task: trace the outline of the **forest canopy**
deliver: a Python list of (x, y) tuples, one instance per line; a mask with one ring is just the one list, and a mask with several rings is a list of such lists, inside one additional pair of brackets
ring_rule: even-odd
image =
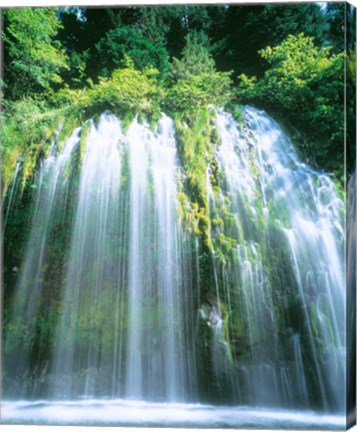
[[(2, 143), (5, 168), (5, 184), (14, 166), (15, 156), (24, 152), (28, 143), (41, 139), (41, 132), (38, 128), (39, 119), (58, 116), (58, 109), (69, 115), (84, 117), (108, 109), (130, 117), (141, 112), (155, 118), (162, 109), (172, 115), (177, 111), (188, 118), (193, 108), (207, 105), (224, 106), (234, 112), (239, 112), (238, 105), (248, 103), (269, 110), (296, 127), (306, 135), (299, 143), (305, 160), (331, 172), (341, 171), (344, 122), (343, 116), (345, 47), (344, 42), (344, 24), (345, 4), (328, 3), (323, 7), (317, 3), (282, 5), (273, 4), (249, 6), (237, 5), (202, 6), (198, 5), (143, 7), (94, 8), (84, 9), (75, 7), (57, 8), (25, 8), (7, 9), (3, 11), (4, 75), (3, 90), (4, 122)], [(34, 116), (19, 128), (17, 122), (22, 115), (25, 119), (30, 106)], [(346, 48), (350, 59), (355, 55), (355, 45)], [(348, 74), (353, 82), (353, 68), (348, 68)]]

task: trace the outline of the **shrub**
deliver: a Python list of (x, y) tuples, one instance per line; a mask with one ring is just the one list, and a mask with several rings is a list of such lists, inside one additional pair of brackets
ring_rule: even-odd
[(241, 102), (255, 103), (269, 109), (281, 113), (298, 127), (309, 134), (309, 144), (303, 150), (307, 159), (329, 170), (336, 167), (336, 157), (341, 156), (337, 163), (343, 168), (342, 156), (344, 117), (343, 111), (344, 99), (344, 54), (330, 55), (331, 47), (318, 48), (314, 44), (313, 38), (301, 34), (297, 36), (291, 35), (281, 44), (273, 48), (269, 46), (259, 53), (267, 61), (270, 67), (260, 79), (240, 75), (240, 84), (237, 90), (237, 95)]

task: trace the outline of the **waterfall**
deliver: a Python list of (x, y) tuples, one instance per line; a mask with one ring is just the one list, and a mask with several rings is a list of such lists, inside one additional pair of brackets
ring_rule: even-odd
[(356, 415), (355, 405), (356, 393), (356, 388), (355, 384), (356, 380), (356, 173), (354, 172), (351, 176), (348, 183), (347, 193), (346, 236), (347, 234), (346, 249), (346, 266), (347, 310), (346, 333), (346, 350), (347, 354), (346, 369), (346, 379), (347, 383), (346, 394), (346, 406), (347, 422), (349, 426), (355, 423)]
[[(36, 333), (36, 318), (42, 303), (50, 295), (49, 288), (45, 286), (45, 274), (51, 254), (49, 250), (49, 244), (55, 234), (56, 227), (63, 221), (67, 207), (68, 179), (66, 175), (66, 170), (71, 161), (72, 152), (79, 142), (80, 129), (76, 129), (70, 138), (66, 142), (62, 151), (58, 154), (55, 140), (52, 144), (50, 156), (41, 164), (35, 184), (36, 190), (31, 228), (19, 275), (12, 307), (12, 324), (14, 329), (22, 329), (22, 333)], [(17, 353), (18, 359), (9, 359), (9, 368), (15, 368), (15, 375), (20, 382), (22, 380), (31, 364), (31, 347), (28, 340), (24, 340)], [(17, 391), (22, 395), (26, 394), (26, 384)], [(9, 338), (6, 343), (13, 344), (13, 340)], [(15, 184), (16, 177), (12, 183)], [(10, 192), (13, 193), (13, 187)]]
[(176, 187), (178, 163), (174, 136), (173, 121), (163, 115), (158, 126), (158, 136), (154, 135), (146, 124), (144, 127), (135, 122), (130, 126), (128, 133), (131, 173), (130, 195), (131, 217), (130, 225), (129, 294), (128, 352), (127, 357), (126, 394), (131, 397), (140, 398), (159, 397), (169, 401), (182, 400), (186, 392), (186, 384), (183, 350), (182, 280), (178, 242), (180, 237), (176, 205), (177, 187)]
[(15, 166), (14, 174), (11, 183), (10, 187), (10, 191), (8, 195), (8, 201), (6, 207), (6, 211), (4, 215), (3, 222), (3, 233), (5, 233), (6, 227), (9, 217), (10, 213), (13, 209), (12, 208), (13, 203), (16, 193), (17, 182), (21, 166), (21, 162), (19, 161), (18, 161)]
[(103, 396), (176, 401), (188, 396), (188, 365), (184, 348), (186, 343), (184, 305), (185, 294), (179, 245), (181, 235), (176, 206), (178, 161), (172, 120), (165, 116), (160, 119), (157, 133), (153, 133), (147, 125), (134, 120), (127, 132), (123, 132), (121, 124), (113, 115), (105, 114), (100, 117), (98, 125), (91, 124), (79, 180), (78, 193), (70, 250), (63, 291), (62, 310), (56, 338), (57, 342), (52, 371), (53, 378), (49, 395), (60, 397), (75, 395), (83, 397)]
[[(339, 414), (345, 409), (346, 365), (346, 319), (344, 203), (330, 176), (309, 167), (301, 161), (293, 143), (279, 125), (265, 113), (245, 106), (241, 123), (223, 110), (218, 110), (211, 121), (218, 133), (218, 142), (212, 144), (212, 158), (208, 153), (202, 156), (203, 180), (207, 204), (198, 204), (190, 190), (190, 174), (177, 139), (174, 121), (162, 113), (155, 128), (137, 117), (126, 127), (115, 115), (106, 112), (75, 130), (60, 149), (55, 139), (49, 156), (41, 161), (35, 180), (31, 218), (26, 226), (28, 233), (6, 321), (5, 354), (5, 397), (76, 401), (96, 399), (125, 402), (130, 407), (199, 403), (228, 404), (261, 408), (315, 410)], [(22, 169), (19, 163), (9, 188), (5, 216), (6, 230), (11, 233), (11, 217), (16, 211), (16, 185)], [(199, 224), (196, 210), (207, 219), (204, 233), (188, 227)]]
[[(345, 327), (345, 313), (343, 201), (338, 196), (329, 176), (314, 171), (300, 161), (290, 140), (278, 125), (264, 113), (252, 108), (244, 108), (245, 121), (242, 128), (229, 115), (221, 112), (216, 116), (221, 142), (217, 155), (225, 176), (225, 185), (220, 185), (230, 199), (229, 211), (234, 215), (235, 225), (229, 234), (237, 240), (234, 252), (234, 265), (230, 275), (234, 290), (223, 290), (223, 297), (236, 305), (231, 309), (232, 332), (236, 331), (239, 324), (246, 327), (248, 360), (242, 359), (239, 370), (233, 378), (238, 380), (241, 390), (251, 401), (266, 404), (295, 404), (307, 406), (318, 398), (325, 409), (343, 409), (344, 403), (341, 393), (345, 385)], [(314, 370), (308, 379), (314, 383), (309, 395), (306, 388), (306, 378), (309, 368)]]
[[(118, 331), (121, 307), (120, 283), (125, 277), (120, 249), (116, 239), (123, 234), (126, 215), (125, 197), (120, 193), (121, 177), (121, 146), (123, 138), (118, 120), (113, 116), (103, 114), (97, 127), (91, 123), (79, 181), (78, 195), (67, 269), (64, 282), (61, 318), (56, 338), (57, 342), (53, 368), (54, 382), (50, 392), (56, 396), (68, 397), (73, 394), (82, 395), (94, 395), (95, 391), (98, 367), (115, 369), (120, 368), (121, 352), (120, 346), (121, 336)], [(115, 353), (114, 359), (110, 359), (103, 353), (108, 348), (104, 345), (108, 337)], [(83, 371), (82, 380), (74, 374), (80, 367)], [(79, 333), (83, 333), (82, 346), (77, 343)], [(125, 221), (119, 223), (120, 214)], [(125, 235), (123, 239), (124, 247), (126, 240)]]

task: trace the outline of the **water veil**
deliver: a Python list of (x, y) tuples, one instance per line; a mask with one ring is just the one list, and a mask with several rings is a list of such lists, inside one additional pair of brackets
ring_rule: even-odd
[[(344, 399), (346, 376), (346, 315), (344, 197), (329, 176), (302, 163), (288, 134), (265, 112), (245, 106), (240, 122), (221, 109), (210, 116), (218, 139), (211, 145), (213, 158), (206, 157), (206, 209), (206, 241), (184, 219), (182, 211), (194, 213), (189, 172), (183, 158), (174, 120), (162, 114), (155, 128), (136, 117), (128, 126), (109, 111), (77, 128), (60, 148), (54, 139), (49, 156), (41, 160), (31, 197), (32, 215), (21, 263), (16, 272), (4, 351), (4, 419), (8, 422), (105, 425), (226, 427), (343, 428)], [(17, 192), (21, 171), (20, 161), (9, 189), (5, 211), (6, 231), (21, 199)], [(52, 328), (43, 330), (48, 321)], [(20, 332), (23, 339), (13, 339)]]
[[(234, 219), (228, 234), (235, 240), (230, 253), (233, 263), (229, 267), (216, 265), (221, 280), (225, 281), (220, 288), (222, 300), (225, 304), (227, 325), (226, 338), (237, 339), (231, 346), (237, 350), (238, 369), (229, 373), (231, 381), (236, 379), (237, 399), (242, 398), (252, 403), (309, 406), (317, 395), (324, 409), (344, 410), (344, 402), (340, 395), (344, 388), (345, 376), (345, 326), (344, 322), (346, 297), (344, 280), (344, 202), (338, 195), (330, 178), (311, 169), (300, 161), (290, 140), (280, 127), (264, 113), (252, 108), (245, 108), (245, 128), (241, 129), (229, 114), (218, 113), (217, 120), (221, 143), (216, 155), (225, 175), (225, 187), (229, 201), (229, 211)], [(219, 213), (220, 209), (214, 202), (223, 199), (222, 188), (215, 191), (211, 211)], [(244, 357), (238, 352), (243, 329), (246, 334)], [(227, 361), (224, 357), (220, 370), (225, 371)]]

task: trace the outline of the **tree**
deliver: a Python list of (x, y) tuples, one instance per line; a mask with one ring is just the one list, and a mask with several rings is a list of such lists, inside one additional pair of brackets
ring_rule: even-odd
[(327, 38), (328, 42), (332, 47), (334, 53), (342, 52), (345, 48), (345, 26), (346, 4), (344, 3), (327, 3), (326, 8), (326, 17), (329, 25)]
[(57, 17), (56, 10), (49, 8), (18, 8), (5, 10), (4, 15), (4, 62), (5, 96), (9, 100), (51, 91), (53, 87), (62, 83), (61, 72), (68, 68), (66, 52), (62, 49), (60, 42), (55, 38), (61, 25)]
[(72, 87), (79, 87), (84, 84), (86, 77), (90, 77), (94, 82), (98, 82), (98, 75), (110, 76), (112, 71), (123, 63), (124, 55), (129, 55), (133, 60), (136, 67), (141, 69), (153, 66), (159, 69), (162, 75), (165, 76), (168, 62), (170, 58), (179, 56), (186, 44), (186, 37), (188, 33), (201, 31), (211, 38), (214, 48), (220, 37), (218, 30), (224, 23), (226, 7), (211, 7), (188, 5), (182, 6), (161, 6), (104, 8), (91, 8), (85, 9), (73, 7), (60, 8), (58, 13), (62, 26), (59, 30), (58, 36), (69, 58), (70, 70), (63, 74), (64, 81)]
[(109, 30), (96, 46), (98, 52), (103, 53), (100, 57), (100, 75), (109, 76), (112, 71), (118, 67), (122, 66), (125, 62), (125, 57), (129, 56), (132, 60), (136, 69), (143, 70), (151, 67), (156, 68), (164, 75), (168, 68), (168, 52), (161, 41), (154, 42), (133, 28), (128, 26), (124, 26)]
[(188, 114), (199, 107), (206, 107), (211, 104), (217, 106), (225, 106), (232, 98), (230, 72), (217, 72), (215, 62), (209, 50), (209, 40), (206, 34), (202, 32), (194, 32), (187, 35), (186, 40), (186, 45), (182, 51), (182, 55), (180, 59), (174, 58), (170, 64), (169, 81), (169, 90), (167, 96), (168, 109), (172, 111), (182, 111)]
[(125, 19), (129, 21), (132, 19), (132, 12), (130, 8), (120, 8), (116, 9), (100, 8), (90, 8), (86, 9), (70, 7), (68, 8), (60, 8), (58, 14), (62, 25), (58, 32), (58, 36), (69, 57), (70, 69), (63, 74), (64, 81), (72, 87), (80, 87), (84, 85), (86, 78), (90, 78), (95, 81), (97, 81), (102, 54), (96, 50), (96, 45), (105, 36), (107, 32), (119, 26), (123, 25)]
[(186, 40), (186, 44), (182, 52), (181, 59), (173, 58), (170, 67), (170, 76), (172, 80), (189, 79), (193, 76), (205, 73), (212, 74), (215, 70), (215, 62), (209, 51), (210, 42), (206, 34), (202, 32), (192, 32), (187, 35)]
[(217, 54), (217, 65), (224, 70), (233, 69), (242, 73), (251, 74), (261, 76), (266, 69), (267, 64), (257, 52), (269, 45), (273, 46), (279, 44), (289, 35), (296, 35), (303, 33), (308, 36), (314, 37), (316, 45), (320, 46), (325, 42), (328, 25), (324, 12), (318, 4), (300, 4), (272, 4), (248, 6), (230, 5), (227, 10), (225, 23), (223, 27), (225, 33), (220, 35), (221, 39), (225, 38), (225, 43), (221, 45), (220, 50)]
[(344, 113), (342, 108), (344, 104), (344, 53), (331, 55), (331, 47), (320, 48), (315, 45), (313, 38), (301, 34), (297, 36), (290, 35), (280, 44), (274, 47), (267, 47), (259, 53), (267, 62), (269, 67), (261, 79), (254, 77), (249, 78), (245, 75), (240, 76), (241, 81), (238, 90), (238, 97), (243, 102), (255, 103), (269, 110), (274, 110), (282, 114), (303, 131), (307, 132), (310, 140), (303, 150), (307, 160), (311, 163), (315, 161), (318, 165), (330, 170), (343, 167), (343, 159), (344, 121)]
[(215, 8), (196, 5), (184, 5), (176, 8), (176, 16), (172, 17), (169, 30), (167, 34), (167, 45), (171, 55), (174, 56), (178, 56), (182, 51), (186, 44), (186, 38), (189, 33), (202, 32), (209, 36), (209, 34), (214, 22), (214, 17), (211, 13), (212, 9), (217, 10), (220, 8)]

